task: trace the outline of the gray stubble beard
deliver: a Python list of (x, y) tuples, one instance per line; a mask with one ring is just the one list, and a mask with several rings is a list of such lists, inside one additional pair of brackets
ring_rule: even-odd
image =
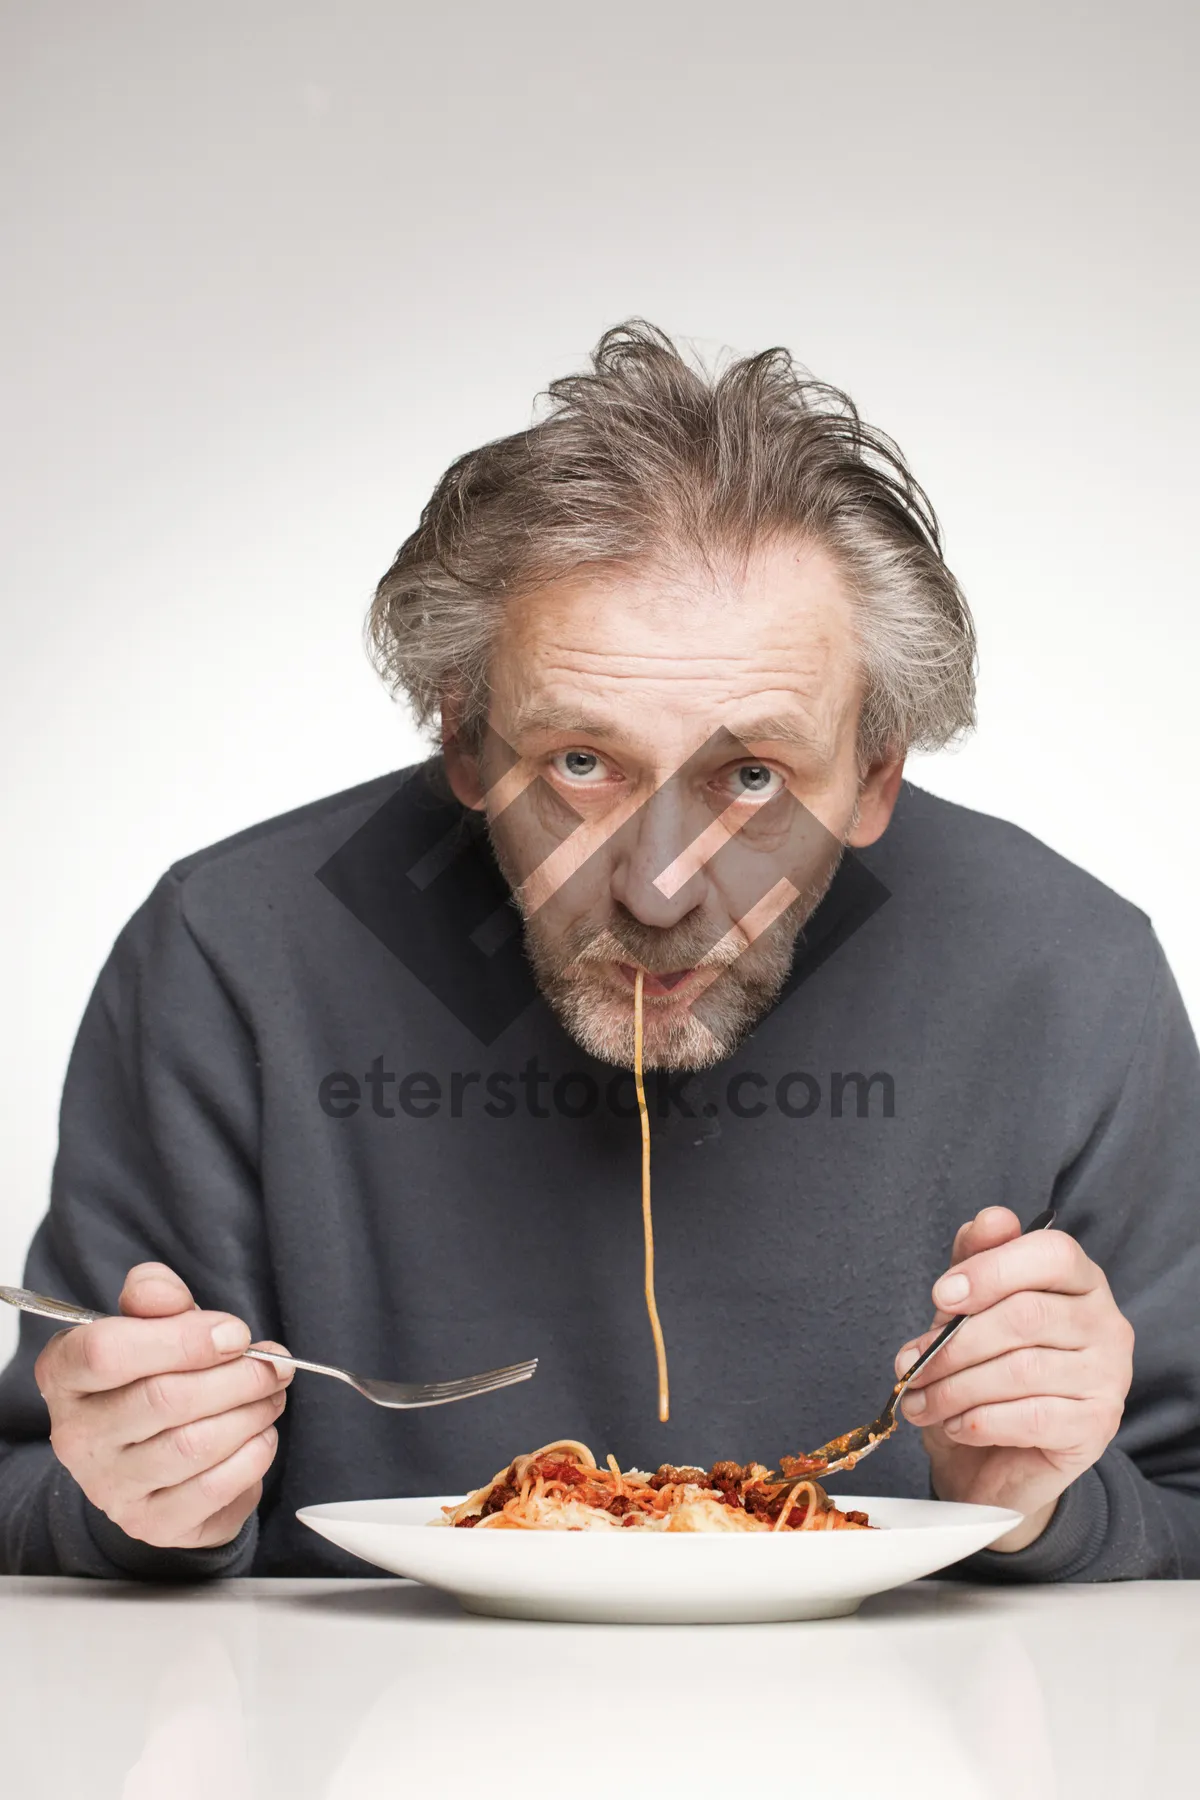
[[(621, 1068), (634, 1066), (633, 992), (623, 995), (597, 967), (625, 960), (660, 972), (712, 962), (711, 947), (720, 935), (690, 916), (671, 928), (647, 927), (632, 919), (601, 926), (582, 921), (554, 938), (538, 929), (539, 913), (530, 915), (521, 905), (518, 887), (509, 874), (503, 849), (487, 822), (495, 857), (507, 878), (524, 925), (524, 945), (540, 991), (569, 1034), (593, 1057)], [(826, 872), (799, 894), (786, 911), (742, 951), (720, 959), (723, 970), (695, 1001), (660, 1006), (653, 995), (644, 1001), (644, 1067), (691, 1071), (710, 1067), (731, 1055), (776, 1002), (789, 976), (801, 933), (830, 887), (844, 852), (844, 842)]]

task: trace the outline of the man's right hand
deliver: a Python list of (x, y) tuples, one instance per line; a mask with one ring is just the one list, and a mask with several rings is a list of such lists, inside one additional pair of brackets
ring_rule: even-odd
[[(200, 1548), (230, 1542), (261, 1500), (263, 1478), (276, 1452), (276, 1426), (294, 1370), (241, 1355), (251, 1342), (248, 1327), (230, 1314), (198, 1310), (186, 1285), (163, 1264), (145, 1263), (130, 1270), (119, 1300), (121, 1315), (55, 1334), (35, 1362), (35, 1379), (50, 1412), (52, 1448), (88, 1498), (129, 1536), (158, 1547)], [(282, 1351), (283, 1345), (264, 1342), (254, 1347)]]

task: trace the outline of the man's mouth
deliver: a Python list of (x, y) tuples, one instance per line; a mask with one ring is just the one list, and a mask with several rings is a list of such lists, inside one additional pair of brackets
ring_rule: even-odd
[[(643, 994), (647, 997), (677, 993), (697, 972), (694, 967), (676, 970), (656, 972), (644, 971)], [(635, 986), (637, 970), (634, 965), (622, 962), (616, 965), (621, 977), (631, 988)]]

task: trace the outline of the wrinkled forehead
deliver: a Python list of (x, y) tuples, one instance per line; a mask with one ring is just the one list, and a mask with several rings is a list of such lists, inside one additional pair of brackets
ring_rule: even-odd
[(737, 572), (704, 566), (584, 568), (512, 602), (496, 650), (492, 668), (493, 724), (515, 739), (575, 736), (586, 742), (619, 739), (634, 749), (677, 758), (721, 731), (745, 743), (796, 739), (831, 758), (856, 720), (862, 685), (853, 608), (841, 573), (821, 548), (781, 544), (755, 553)]

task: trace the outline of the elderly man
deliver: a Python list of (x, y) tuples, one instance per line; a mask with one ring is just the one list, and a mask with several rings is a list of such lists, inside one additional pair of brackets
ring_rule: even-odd
[[(922, 1376), (871, 1472), (881, 1490), (1013, 1506), (1024, 1523), (960, 1571), (995, 1581), (1200, 1575), (1200, 1346), (1197, 1342), (1198, 1055), (1175, 986), (1146, 916), (1016, 828), (937, 800), (902, 779), (907, 751), (940, 746), (972, 724), (974, 632), (930, 507), (894, 444), (778, 349), (707, 372), (637, 320), (604, 335), (587, 372), (555, 383), (533, 427), (465, 455), (447, 471), (377, 592), (370, 627), (379, 665), (443, 739), (431, 761), (249, 830), (174, 866), (120, 935), (88, 1007), (68, 1072), (51, 1206), (30, 1253), (26, 1284), (122, 1316), (61, 1333), (30, 1319), (0, 1389), (0, 1567), (8, 1571), (163, 1577), (362, 1571), (294, 1521), (295, 1506), (328, 1498), (463, 1490), (524, 1449), (569, 1434), (641, 1467), (732, 1458), (771, 1462), (874, 1415), (892, 1378), (951, 1312), (975, 1315)], [(538, 1355), (536, 1380), (453, 1408), (383, 1415), (341, 1387), (239, 1356), (252, 1339), (370, 1373), (433, 1379)], [(642, 1287), (639, 1125), (631, 1089), (636, 991), (643, 1003), (660, 1309), (670, 1371), (670, 1418), (660, 1420)], [(1019, 1234), (1052, 1201), (1060, 1229)]]

